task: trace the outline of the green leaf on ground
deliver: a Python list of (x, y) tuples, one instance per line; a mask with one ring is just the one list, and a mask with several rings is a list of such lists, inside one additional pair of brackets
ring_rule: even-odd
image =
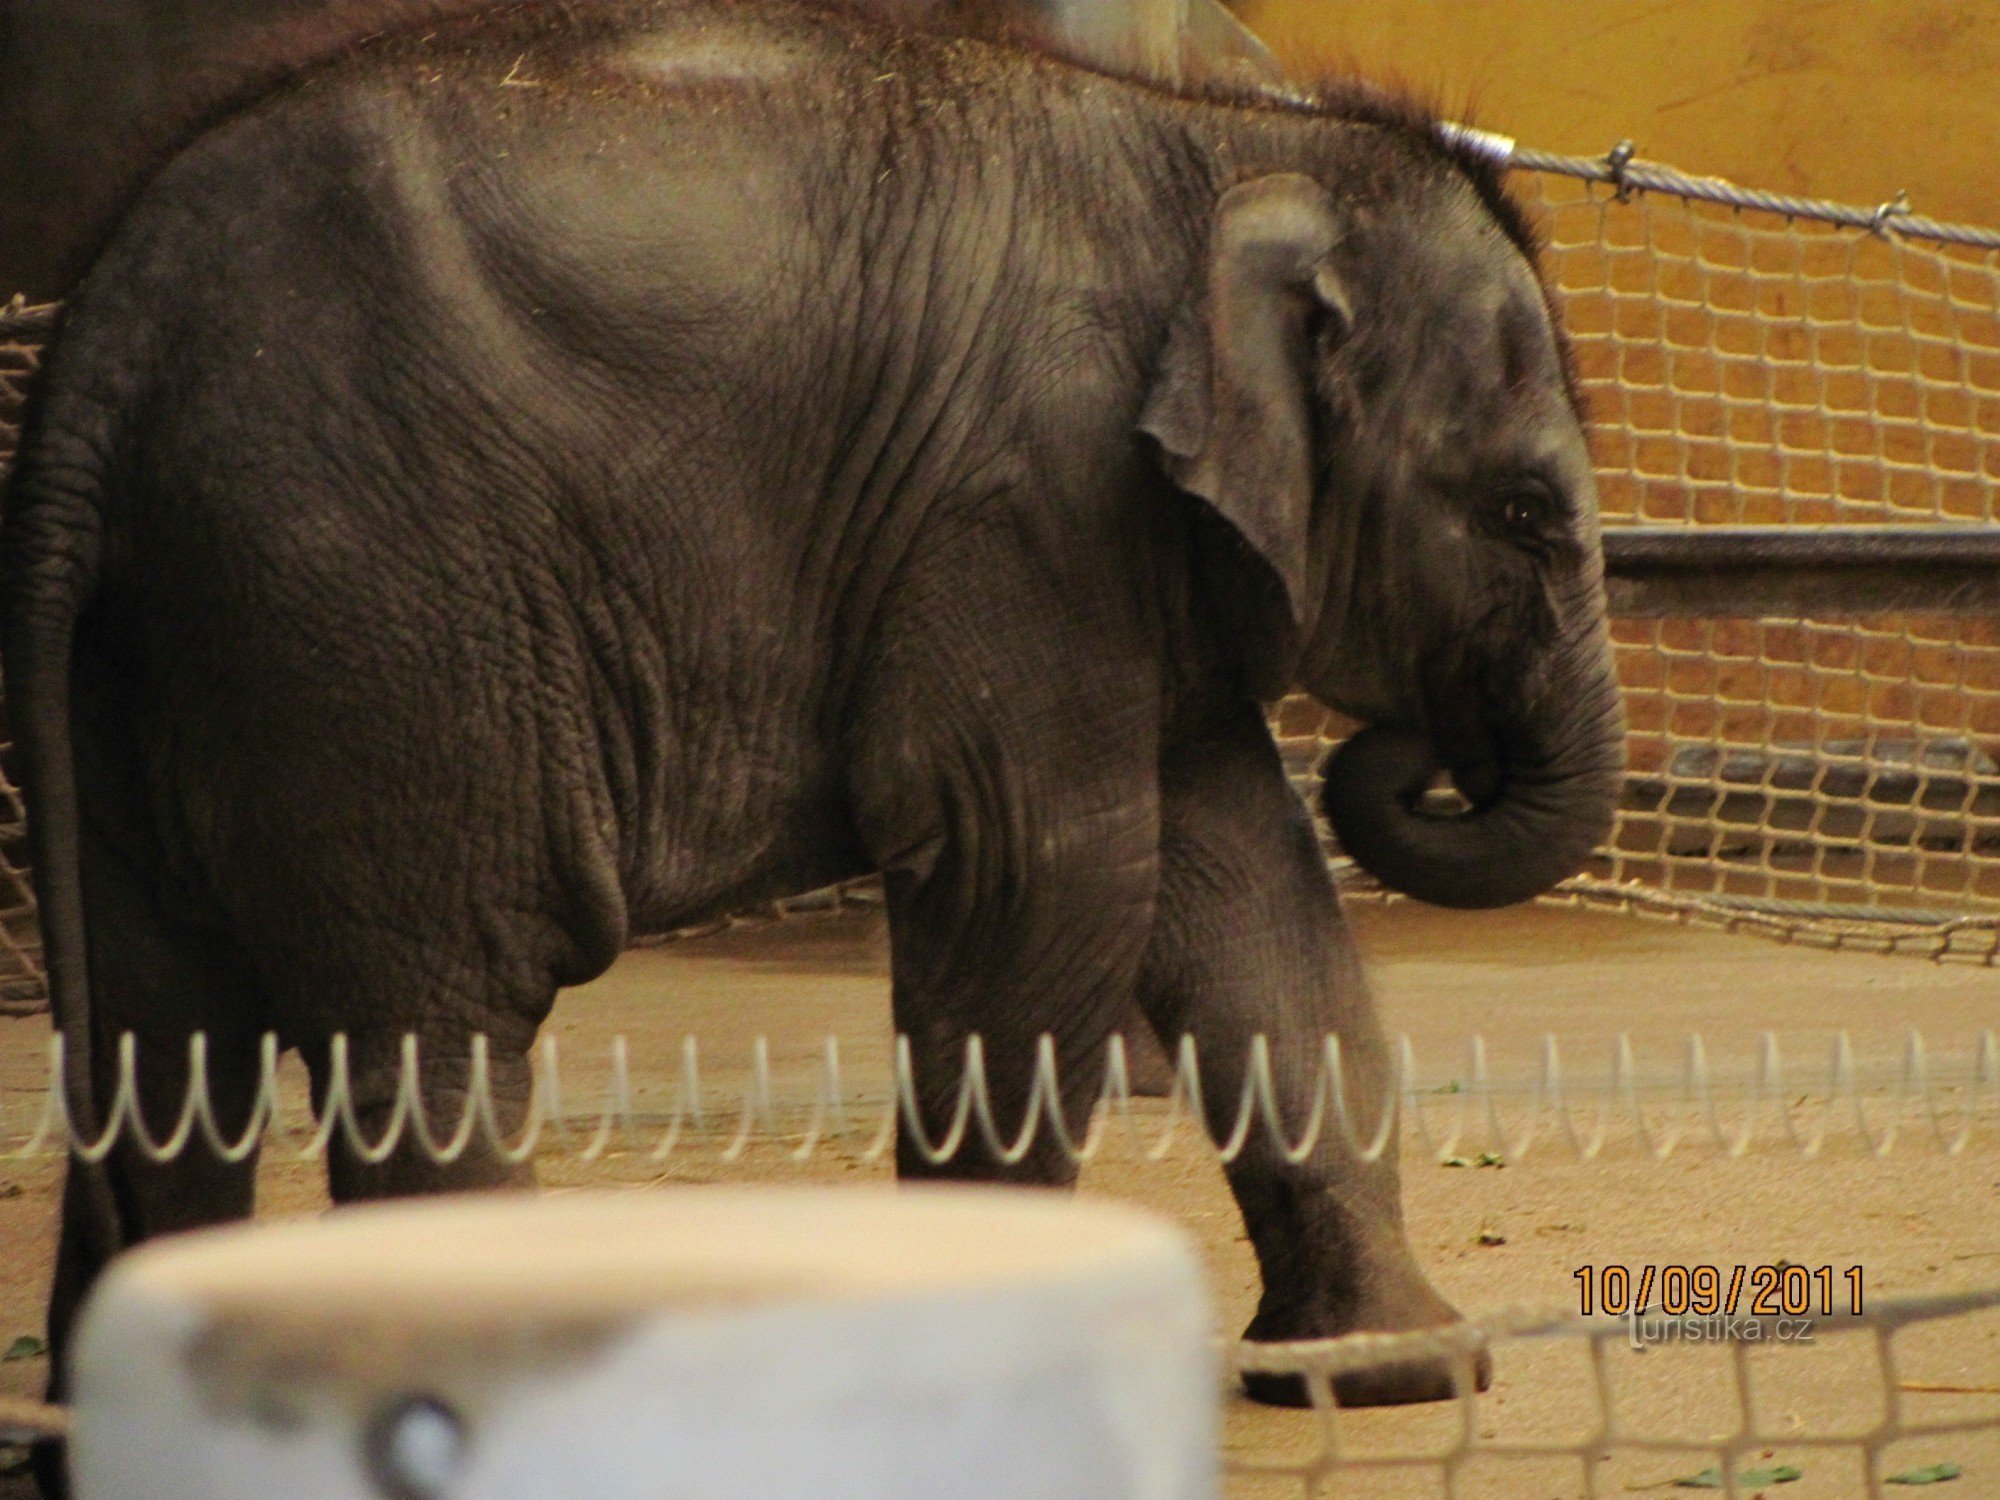
[(28, 1335), (23, 1335), (15, 1338), (0, 1356), (0, 1362), (15, 1362), (37, 1358), (46, 1354), (46, 1346), (41, 1339)]
[(1958, 1464), (1947, 1462), (1935, 1464), (1902, 1472), (1888, 1477), (1886, 1483), (1901, 1485), (1928, 1485), (1956, 1480), (1962, 1476), (1963, 1470)]
[(1441, 1159), (1440, 1166), (1450, 1168), (1466, 1168), (1472, 1166), (1472, 1161), (1468, 1158), (1457, 1156), (1452, 1156)]
[(1501, 1168), (1505, 1166), (1505, 1160), (1501, 1154), (1493, 1152), (1482, 1152), (1475, 1158), (1474, 1165), (1481, 1168)]
[[(1756, 1487), (1794, 1482), (1802, 1477), (1802, 1471), (1790, 1465), (1778, 1465), (1773, 1467), (1738, 1471), (1737, 1480), (1738, 1487)], [(1673, 1480), (1673, 1488), (1721, 1489), (1725, 1487), (1720, 1467), (1710, 1467), (1697, 1474)]]

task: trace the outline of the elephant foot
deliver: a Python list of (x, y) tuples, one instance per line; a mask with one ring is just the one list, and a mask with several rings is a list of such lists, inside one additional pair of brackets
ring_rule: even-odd
[[(1454, 1360), (1439, 1358), (1419, 1358), (1337, 1376), (1332, 1384), (1336, 1403), (1343, 1408), (1392, 1406), (1452, 1400), (1457, 1394)], [(1244, 1373), (1243, 1392), (1250, 1399), (1264, 1405), (1298, 1408), (1314, 1405), (1309, 1383), (1303, 1376), (1265, 1373)], [(1472, 1370), (1475, 1391), (1484, 1393), (1491, 1385), (1492, 1366), (1489, 1353), (1482, 1348), (1473, 1354)]]
[[(1327, 1338), (1356, 1333), (1401, 1334), (1433, 1329), (1444, 1331), (1464, 1324), (1461, 1315), (1425, 1284), (1395, 1306), (1356, 1309), (1346, 1318), (1302, 1317), (1298, 1308), (1263, 1307), (1243, 1335), (1248, 1343), (1275, 1343)], [(1338, 1405), (1344, 1408), (1388, 1406), (1444, 1401), (1456, 1398), (1468, 1364), (1467, 1355), (1439, 1350), (1334, 1377), (1333, 1390)], [(1305, 1407), (1314, 1404), (1309, 1381), (1300, 1375), (1245, 1372), (1243, 1390), (1251, 1400), (1272, 1406)], [(1480, 1345), (1468, 1351), (1473, 1392), (1486, 1392), (1493, 1376), (1489, 1351)]]

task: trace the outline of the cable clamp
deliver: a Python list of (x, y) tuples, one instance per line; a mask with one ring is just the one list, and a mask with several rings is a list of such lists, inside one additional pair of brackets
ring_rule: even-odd
[(1894, 198), (1878, 206), (1872, 215), (1869, 226), (1871, 232), (1886, 237), (1891, 221), (1897, 218), (1906, 218), (1914, 216), (1907, 190), (1897, 192)]
[(1624, 203), (1629, 202), (1635, 189), (1629, 180), (1627, 170), (1636, 155), (1636, 147), (1634, 141), (1628, 138), (1621, 141), (1608, 152), (1605, 158), (1605, 164), (1615, 191), (1615, 202)]

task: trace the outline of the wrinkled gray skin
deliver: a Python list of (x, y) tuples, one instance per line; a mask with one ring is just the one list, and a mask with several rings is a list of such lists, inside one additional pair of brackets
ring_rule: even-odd
[[(1280, 1107), (1303, 1124), (1324, 1033), (1340, 1035), (1357, 1120), (1383, 1110), (1390, 1066), (1309, 818), (1287, 785), (1257, 702), (1294, 681), (1372, 725), (1335, 765), (1328, 807), (1353, 848), (1394, 884), (1447, 904), (1519, 900), (1574, 869), (1609, 823), (1621, 754), (1590, 476), (1541, 290), (1467, 173), (1427, 130), (1272, 102), (1199, 102), (983, 44), (938, 42), (783, 7), (712, 2), (507, 17), (368, 47), (210, 133), (157, 177), (75, 297), (28, 433), (5, 524), (5, 671), (31, 789), (57, 1007), (95, 1059), (78, 1107), (104, 1109), (117, 1034), (135, 1032), (156, 1129), (181, 1095), (187, 1033), (203, 1029), (224, 1128), (248, 1112), (257, 1034), (273, 1027), (324, 1083), (331, 1036), (350, 1035), (364, 1117), (387, 1117), (401, 1032), (421, 1038), (433, 1108), (455, 1112), (471, 1035), (490, 1037), (503, 1118), (521, 1117), (529, 1046), (557, 988), (600, 974), (634, 935), (874, 869), (887, 874), (897, 1026), (912, 1038), (926, 1116), (946, 1118), (966, 1036), (982, 1033), (1002, 1123), (1023, 1108), (1035, 1036), (1054, 1034), (1073, 1122), (1097, 1090), (1107, 1027), (1135, 995), (1160, 1035), (1195, 1038), (1217, 1124), (1232, 1122), (1252, 1037), (1269, 1038)], [(1450, 1321), (1404, 1239), (1393, 1156), (1362, 1164), (1331, 1133), (1301, 1166), (1257, 1132), (1229, 1174), (1265, 1275), (1256, 1339)], [(58, 1337), (101, 1260), (124, 1243), (249, 1212), (253, 1170), (194, 1151), (173, 1166), (72, 1171), (52, 1323)], [(476, 1151), (456, 1165), (331, 1163), (336, 1198), (504, 1183), (512, 1174)], [(904, 1142), (902, 1173), (1063, 1183), (1074, 1173), (1054, 1148), (1005, 1171), (977, 1151), (932, 1170)], [(1421, 1363), (1344, 1384), (1355, 1402), (1441, 1397), (1446, 1373)], [(1480, 810), (1450, 823), (1412, 809), (1441, 762)]]

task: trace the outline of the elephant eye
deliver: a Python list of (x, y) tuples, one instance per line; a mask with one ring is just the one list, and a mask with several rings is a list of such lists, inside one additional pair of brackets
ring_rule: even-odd
[(1511, 539), (1527, 542), (1544, 542), (1559, 517), (1559, 504), (1553, 492), (1545, 482), (1531, 477), (1512, 478), (1497, 490), (1493, 500), (1494, 514), (1499, 529)]

